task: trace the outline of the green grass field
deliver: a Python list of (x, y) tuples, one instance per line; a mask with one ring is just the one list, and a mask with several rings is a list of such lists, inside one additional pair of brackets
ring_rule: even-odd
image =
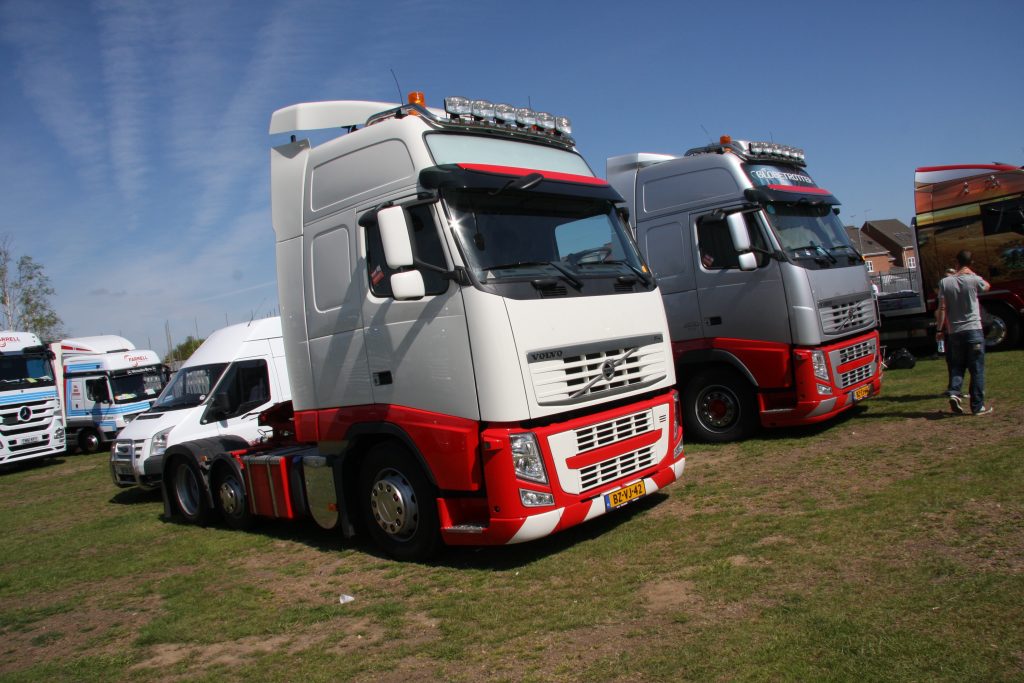
[(945, 382), (945, 364), (922, 359), (914, 370), (888, 372), (882, 395), (830, 425), (765, 433), (745, 443), (722, 446), (687, 445), (687, 469), (681, 482), (621, 511), (560, 535), (520, 547), (448, 550), (433, 564), (398, 564), (308, 524), (268, 523), (248, 532), (165, 523), (159, 496), (112, 486), (105, 455), (74, 456), (0, 475), (0, 678), (7, 680), (288, 680), (627, 681), (726, 680), (1019, 681), (1024, 679), (1024, 402), (1020, 386), (1024, 350), (988, 356), (989, 417), (952, 417), (939, 393)]

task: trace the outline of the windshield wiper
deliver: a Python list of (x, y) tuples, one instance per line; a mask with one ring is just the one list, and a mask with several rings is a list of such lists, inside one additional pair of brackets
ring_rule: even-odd
[(558, 262), (554, 261), (523, 261), (506, 264), (501, 264), (487, 267), (483, 270), (489, 271), (531, 266), (549, 266), (554, 268), (575, 288), (580, 289), (583, 283), (567, 268)]
[(646, 285), (650, 285), (649, 275), (628, 261), (623, 259), (615, 259), (611, 260), (607, 260), (590, 264), (580, 264), (583, 265), (601, 265), (608, 264), (625, 266), (637, 275)]
[[(827, 259), (833, 264), (838, 263), (838, 260), (827, 250), (820, 245), (814, 244), (809, 244), (803, 246), (791, 248), (790, 252), (796, 252), (804, 250), (808, 250)], [(818, 255), (813, 257), (817, 262), (822, 262)]]
[(847, 250), (853, 254), (857, 259), (862, 259), (862, 255), (853, 247), (849, 245), (844, 244), (840, 244), (830, 248), (828, 252), (831, 252), (843, 249)]

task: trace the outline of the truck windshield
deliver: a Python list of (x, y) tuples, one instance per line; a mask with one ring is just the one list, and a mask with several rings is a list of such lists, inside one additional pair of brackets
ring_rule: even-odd
[(181, 368), (159, 396), (151, 409), (157, 411), (168, 411), (192, 407), (200, 404), (204, 400), (225, 370), (227, 363), (219, 363)]
[(14, 354), (0, 354), (0, 391), (4, 390), (28, 388), (51, 386), (55, 384), (51, 363), (48, 356), (43, 354), (21, 353)]
[(158, 396), (163, 385), (163, 374), (159, 368), (148, 368), (141, 372), (138, 371), (112, 376), (110, 380), (114, 403), (128, 403), (154, 399)]
[(552, 277), (565, 279), (578, 286), (585, 278), (605, 277), (644, 273), (642, 262), (611, 203), (607, 201), (559, 196), (540, 195), (511, 191), (494, 195), (480, 191), (452, 191), (445, 194), (459, 241), (470, 268), (481, 283), (510, 279), (531, 279), (539, 277)]
[(844, 227), (829, 205), (773, 202), (766, 205), (765, 210), (782, 247), (794, 261), (812, 263), (824, 267), (860, 265), (864, 262), (856, 250), (851, 244)]

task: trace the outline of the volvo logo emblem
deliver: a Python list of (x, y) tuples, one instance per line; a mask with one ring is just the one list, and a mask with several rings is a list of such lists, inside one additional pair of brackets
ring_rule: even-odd
[(23, 406), (19, 411), (18, 416), (20, 421), (24, 422), (29, 420), (32, 416), (31, 408), (27, 406)]
[(615, 374), (615, 370), (617, 363), (613, 360), (606, 360), (601, 367), (601, 372), (605, 380), (610, 381), (614, 378)]

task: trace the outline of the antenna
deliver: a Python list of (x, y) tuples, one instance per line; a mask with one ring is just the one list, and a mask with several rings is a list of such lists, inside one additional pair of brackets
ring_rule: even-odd
[(393, 68), (390, 69), (390, 71), (393, 77), (398, 93), (400, 104), (404, 99), (403, 92), (400, 86), (398, 81), (397, 76)]
[(710, 143), (714, 143), (714, 141), (711, 135), (708, 130), (707, 130), (703, 124), (698, 124), (701, 126), (700, 127), (708, 138)]

